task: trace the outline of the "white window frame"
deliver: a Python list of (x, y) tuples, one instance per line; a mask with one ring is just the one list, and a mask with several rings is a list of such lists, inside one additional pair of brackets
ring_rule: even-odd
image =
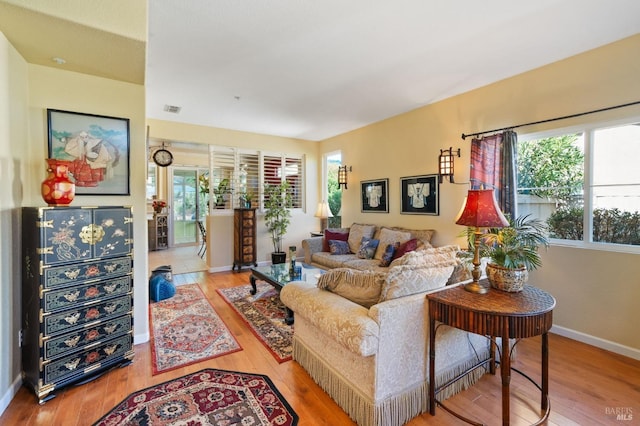
[[(259, 194), (254, 194), (254, 205), (262, 214), (264, 211), (264, 156), (279, 157), (284, 168), (287, 159), (295, 159), (300, 161), (300, 203), (300, 207), (291, 208), (291, 212), (303, 212), (306, 204), (306, 173), (305, 154), (293, 153), (272, 152), (256, 150), (251, 150), (233, 147), (214, 145), (209, 145), (209, 175), (213, 177), (213, 171), (216, 165), (214, 162), (214, 151), (226, 151), (233, 152), (235, 158), (232, 185), (235, 183), (235, 177), (239, 176), (240, 164), (240, 155), (258, 155), (259, 183)], [(214, 215), (229, 215), (233, 213), (233, 209), (238, 207), (238, 197), (233, 193), (230, 208), (218, 209), (209, 209), (209, 214)], [(210, 192), (213, 192), (213, 185), (210, 185)]]
[[(640, 116), (634, 116), (624, 119), (592, 122), (574, 126), (552, 129), (540, 132), (518, 135), (518, 141), (527, 141), (578, 133), (584, 133), (584, 178), (583, 199), (584, 207), (583, 230), (583, 240), (570, 240), (551, 238), (550, 245), (614, 252), (640, 254), (640, 246), (602, 242), (593, 242), (593, 196), (592, 192), (593, 180), (592, 170), (593, 166), (593, 132), (602, 129), (640, 123)], [(517, 206), (516, 204), (516, 215), (518, 215)]]

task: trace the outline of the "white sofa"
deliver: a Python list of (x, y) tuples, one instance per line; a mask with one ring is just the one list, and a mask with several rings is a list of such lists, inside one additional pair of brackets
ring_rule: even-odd
[[(402, 425), (417, 415), (428, 411), (428, 347), (429, 337), (427, 292), (444, 290), (453, 265), (437, 271), (435, 278), (430, 275), (431, 268), (421, 269), (414, 264), (393, 266), (385, 272), (355, 272), (342, 268), (329, 271), (319, 279), (318, 284), (303, 282), (291, 282), (283, 288), (280, 295), (282, 302), (295, 313), (293, 357), (328, 394), (361, 426), (385, 426)], [(437, 332), (436, 387), (447, 382), (489, 355), (488, 339), (442, 325)], [(372, 302), (357, 304), (349, 293), (354, 283), (364, 281), (381, 285), (379, 300), (370, 294), (371, 287), (368, 283), (364, 298), (369, 298)], [(439, 394), (440, 401), (475, 383), (483, 373), (484, 369), (478, 369)], [(332, 280), (341, 282), (333, 284), (332, 291), (323, 288)], [(407, 257), (419, 259), (422, 254), (415, 253)], [(430, 272), (424, 281), (420, 272)], [(394, 291), (396, 297), (389, 297)]]

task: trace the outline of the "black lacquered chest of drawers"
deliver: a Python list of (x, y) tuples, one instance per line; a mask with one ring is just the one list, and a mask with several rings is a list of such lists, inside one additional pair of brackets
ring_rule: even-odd
[(132, 241), (133, 225), (131, 207), (27, 207), (22, 210), (23, 256), (22, 298), (23, 302), (22, 331), (23, 335), (22, 352), (24, 382), (33, 389), (41, 403), (52, 397), (54, 390), (67, 385), (88, 381), (114, 367), (130, 363), (133, 358), (133, 278)]

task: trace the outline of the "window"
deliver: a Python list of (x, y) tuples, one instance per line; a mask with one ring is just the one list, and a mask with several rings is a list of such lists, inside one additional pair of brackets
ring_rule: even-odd
[(601, 126), (585, 127), (582, 131), (561, 133), (550, 137), (519, 141), (518, 146), (518, 215), (530, 214), (546, 221), (552, 238), (586, 243), (627, 245), (640, 246), (640, 170), (635, 163), (640, 156), (640, 125), (635, 123), (609, 127)]
[(235, 150), (228, 148), (212, 147), (210, 158), (211, 163), (210, 168), (212, 172), (210, 179), (210, 184), (212, 191), (210, 200), (213, 210), (231, 209), (233, 200), (232, 195), (232, 184), (236, 167), (235, 156)]
[(291, 194), (293, 203), (292, 204), (292, 208), (302, 208), (302, 201), (303, 199), (302, 194), (303, 190), (302, 173), (302, 162), (301, 158), (295, 158), (287, 157), (284, 159), (285, 165), (285, 171), (284, 178), (289, 184), (289, 190)]
[(256, 151), (239, 150), (234, 148), (220, 147), (211, 147), (210, 156), (212, 175), (210, 182), (213, 186), (214, 210), (225, 210), (243, 206), (245, 200), (251, 201), (252, 206), (262, 208), (262, 201), (260, 195), (264, 192), (263, 187), (264, 183), (273, 184), (278, 184), (285, 180), (289, 182), (289, 189), (293, 202), (292, 208), (302, 208), (304, 200), (303, 165), (303, 157), (294, 155), (266, 154)]
[(238, 198), (243, 197), (246, 201), (257, 204), (259, 199), (260, 187), (260, 178), (259, 155), (256, 153), (239, 153), (239, 164), (238, 162), (239, 178), (236, 186), (239, 188)]
[(146, 183), (146, 197), (148, 201), (152, 200), (157, 194), (157, 178), (156, 173), (157, 169), (155, 164), (148, 164), (148, 171)]

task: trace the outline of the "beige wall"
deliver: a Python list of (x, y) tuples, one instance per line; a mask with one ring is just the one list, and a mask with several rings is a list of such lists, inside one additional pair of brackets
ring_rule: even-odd
[[(345, 223), (362, 222), (437, 229), (436, 245), (459, 241), (461, 229), (452, 222), (467, 190), (469, 155), (469, 141), (460, 140), (460, 134), (539, 120), (639, 100), (640, 96), (640, 39), (640, 35), (613, 44), (381, 122), (319, 143), (204, 127), (149, 120), (151, 136), (155, 138), (285, 152), (298, 152), (306, 155), (306, 203), (304, 211), (295, 213), (284, 246), (297, 244), (320, 224), (313, 216), (321, 184), (318, 178), (322, 154), (341, 149), (344, 163), (353, 166), (348, 190), (343, 193), (343, 219)], [(20, 260), (13, 249), (20, 245), (19, 208), (24, 205), (44, 205), (39, 193), (39, 185), (44, 176), (44, 159), (46, 155), (46, 107), (131, 118), (131, 196), (110, 196), (105, 203), (132, 205), (134, 210), (135, 304), (135, 333), (137, 342), (148, 339), (146, 226), (145, 215), (145, 194), (146, 164), (144, 87), (27, 64), (0, 33), (0, 176), (10, 190), (0, 191), (0, 313), (3, 326), (0, 332), (0, 413), (19, 384), (19, 295), (14, 284), (20, 280)], [(640, 336), (634, 328), (640, 321), (639, 255), (553, 246), (543, 257), (543, 267), (531, 275), (532, 283), (549, 291), (558, 299), (554, 323), (571, 336), (634, 356), (640, 352)], [(456, 184), (445, 182), (440, 187), (440, 216), (401, 215), (399, 211), (399, 177), (436, 172), (439, 149), (449, 147), (462, 148), (462, 158), (456, 159)], [(360, 213), (359, 180), (390, 178), (390, 214)], [(221, 239), (210, 238), (210, 265), (215, 268), (230, 265), (231, 250), (228, 235)], [(557, 123), (553, 126), (565, 126), (593, 120), (640, 116), (640, 108), (627, 108), (611, 112)], [(259, 261), (266, 261), (271, 248), (266, 234), (259, 239)], [(106, 198), (84, 196), (75, 201), (75, 205), (103, 205)], [(230, 217), (213, 218), (222, 229), (230, 230)], [(521, 134), (551, 128), (547, 125), (517, 130)]]
[(19, 283), (22, 268), (21, 255), (16, 249), (21, 246), (20, 211), (23, 200), (25, 173), (24, 157), (27, 151), (28, 131), (27, 119), (28, 109), (28, 99), (27, 64), (0, 32), (0, 179), (4, 187), (0, 192), (0, 325), (0, 391), (0, 413), (4, 410), (21, 384), (21, 370), (20, 351), (18, 343), (18, 331), (21, 327), (21, 296)]
[[(302, 256), (300, 243), (302, 239), (309, 237), (309, 232), (320, 229), (319, 219), (313, 217), (318, 201), (318, 190), (317, 179), (320, 163), (318, 155), (320, 145), (316, 142), (223, 129), (192, 125), (149, 119), (148, 122), (150, 138), (157, 140), (185, 142), (259, 150), (276, 153), (303, 154), (305, 159), (305, 179), (306, 197), (303, 209), (293, 209), (291, 223), (283, 242), (284, 247), (295, 245), (299, 250), (299, 256)], [(206, 261), (211, 271), (230, 270), (233, 263), (233, 215), (228, 212), (216, 212), (207, 219), (207, 244)], [(270, 253), (274, 250), (264, 224), (263, 216), (259, 211), (257, 229), (257, 262), (270, 262)]]
[[(552, 118), (640, 100), (640, 34), (618, 42), (389, 119), (324, 141), (319, 154), (341, 149), (344, 164), (353, 166), (348, 190), (343, 192), (343, 223), (361, 222), (437, 229), (435, 240), (436, 245), (454, 242), (463, 243), (458, 236), (462, 230), (453, 220), (461, 205), (468, 188), (470, 139), (463, 141), (459, 135)], [(556, 297), (555, 324), (559, 332), (640, 358), (640, 335), (635, 328), (640, 322), (640, 268), (639, 255), (553, 246), (544, 256), (543, 268), (531, 274), (531, 283), (549, 291)], [(440, 185), (440, 216), (400, 215), (399, 177), (436, 173), (439, 150), (450, 147), (462, 149), (462, 158), (456, 158), (456, 185), (446, 182)], [(390, 178), (390, 214), (360, 213), (359, 180)], [(636, 106), (548, 124), (516, 129), (519, 134), (538, 132), (555, 127), (564, 127), (586, 122), (634, 117), (640, 119), (640, 107)]]
[(130, 196), (77, 196), (72, 205), (129, 205), (133, 207), (134, 225), (134, 292), (135, 342), (139, 343), (148, 340), (147, 226), (146, 217), (146, 149), (145, 94), (144, 86), (121, 82), (35, 65), (29, 65), (29, 123), (30, 127), (29, 154), (26, 159), (25, 205), (45, 205), (40, 195), (39, 185), (45, 176), (44, 160), (48, 155), (46, 109), (49, 108), (109, 116), (130, 118)]

